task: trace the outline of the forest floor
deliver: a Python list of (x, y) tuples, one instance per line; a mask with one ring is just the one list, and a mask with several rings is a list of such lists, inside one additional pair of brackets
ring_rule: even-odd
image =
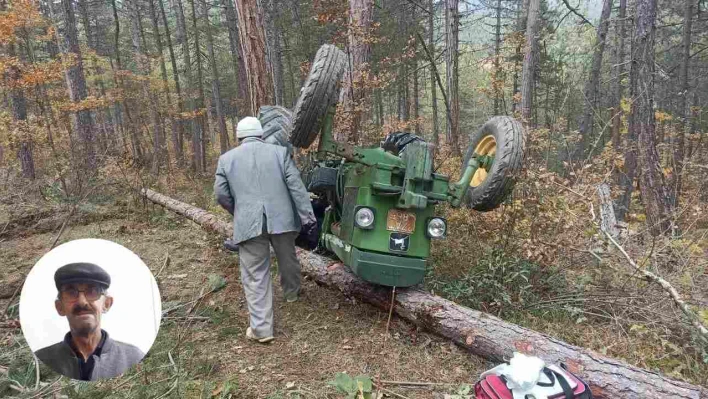
[[(482, 371), (493, 366), (448, 342), (393, 316), (387, 333), (387, 313), (304, 279), (304, 299), (291, 305), (283, 302), (278, 279), (274, 279), (276, 341), (267, 347), (246, 341), (247, 309), (239, 277), (236, 255), (224, 250), (222, 238), (201, 229), (198, 225), (134, 195), (145, 185), (227, 219), (228, 215), (215, 204), (211, 179), (184, 176), (154, 185), (141, 178), (108, 180), (78, 205), (56, 245), (80, 238), (100, 238), (116, 242), (135, 252), (158, 277), (163, 310), (186, 304), (163, 318), (157, 340), (143, 362), (122, 377), (96, 384), (71, 382), (40, 365), (40, 382), (36, 382), (35, 361), (19, 329), (17, 299), (9, 301), (29, 270), (49, 250), (74, 206), (64, 200), (56, 188), (45, 184), (40, 196), (31, 186), (6, 184), (7, 190), (0, 190), (0, 306), (10, 318), (0, 320), (0, 396), (41, 397), (53, 392), (73, 398), (296, 398), (343, 398), (330, 383), (339, 372), (367, 376), (376, 381), (416, 381), (430, 384), (416, 387), (384, 383), (383, 388), (396, 393), (385, 397), (430, 398), (466, 391)], [(605, 246), (602, 265), (585, 249), (599, 246), (592, 223), (583, 219), (587, 201), (558, 195), (555, 182), (542, 193), (544, 201), (528, 196), (494, 212), (481, 213), (463, 209), (438, 208), (454, 229), (447, 239), (433, 244), (425, 288), (457, 303), (497, 315), (503, 319), (642, 368), (708, 387), (708, 349), (697, 346), (671, 300), (656, 285), (644, 283), (623, 271), (625, 259)], [(642, 235), (625, 242), (634, 259), (651, 259), (651, 267), (674, 284), (708, 322), (708, 256), (708, 222), (700, 211), (682, 240), (640, 243)], [(171, 262), (160, 273), (168, 253)], [(630, 230), (643, 223), (631, 221)], [(220, 288), (197, 301), (201, 294)]]
[[(387, 333), (387, 314), (366, 304), (361, 304), (307, 280), (303, 282), (305, 293), (300, 301), (290, 304), (283, 301), (279, 284), (275, 284), (276, 339), (270, 346), (253, 343), (245, 339), (248, 312), (240, 283), (236, 256), (222, 249), (222, 241), (183, 218), (157, 209), (138, 215), (118, 206), (109, 205), (80, 210), (62, 234), (58, 244), (81, 238), (100, 238), (116, 242), (134, 251), (156, 275), (169, 254), (170, 262), (158, 279), (164, 310), (177, 304), (190, 302), (209, 290), (213, 276), (222, 276), (226, 283), (222, 289), (206, 296), (189, 312), (173, 312), (164, 318), (155, 343), (142, 363), (121, 377), (96, 384), (77, 383), (58, 376), (44, 366), (40, 367), (40, 383), (36, 384), (33, 358), (17, 324), (4, 323), (0, 332), (0, 396), (11, 394), (27, 397), (58, 395), (79, 398), (115, 397), (246, 398), (343, 397), (328, 382), (334, 379), (337, 372), (368, 376), (375, 380), (428, 382), (437, 384), (414, 388), (391, 384), (382, 387), (408, 398), (429, 398), (463, 390), (489, 365), (449, 342), (419, 330), (394, 316)], [(27, 218), (24, 228), (0, 219), (0, 227), (15, 226), (11, 235), (0, 236), (0, 286), (6, 287), (0, 294), (0, 308), (5, 308), (11, 295), (31, 268), (50, 248), (66, 214), (45, 212), (37, 218)], [(15, 389), (9, 388), (9, 379), (14, 380)], [(26, 390), (24, 394), (17, 392), (17, 388)]]

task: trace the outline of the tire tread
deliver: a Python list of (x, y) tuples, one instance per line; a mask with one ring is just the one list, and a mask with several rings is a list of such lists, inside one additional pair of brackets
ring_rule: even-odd
[(514, 187), (516, 175), (522, 168), (526, 142), (526, 136), (520, 122), (508, 116), (494, 116), (482, 128), (472, 134), (463, 165), (465, 165), (473, 153), (476, 146), (484, 136), (495, 133), (503, 137), (495, 137), (498, 144), (500, 138), (504, 138), (502, 147), (497, 147), (493, 169), (483, 183), (479, 186), (468, 190), (466, 197), (466, 201), (469, 207), (479, 211), (490, 211), (496, 208), (503, 202)]
[(309, 147), (318, 135), (320, 126), (328, 109), (338, 100), (339, 90), (339, 83), (344, 71), (346, 55), (334, 45), (322, 45), (316, 55), (311, 70), (293, 111), (293, 126), (290, 136), (290, 141), (293, 146), (304, 148)]

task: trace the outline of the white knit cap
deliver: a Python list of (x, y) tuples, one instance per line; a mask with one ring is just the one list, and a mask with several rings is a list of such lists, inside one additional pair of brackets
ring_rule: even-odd
[(263, 131), (260, 121), (254, 117), (246, 117), (238, 122), (237, 129), (237, 138), (242, 139), (248, 137), (262, 137)]

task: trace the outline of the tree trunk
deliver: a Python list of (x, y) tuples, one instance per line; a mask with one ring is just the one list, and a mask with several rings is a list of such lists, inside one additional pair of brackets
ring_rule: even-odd
[(529, 0), (528, 15), (526, 26), (526, 36), (525, 53), (522, 72), (521, 83), (521, 115), (525, 124), (532, 125), (531, 116), (533, 101), (533, 91), (535, 83), (534, 81), (536, 66), (538, 55), (538, 38), (539, 12), (540, 0)]
[[(82, 21), (88, 46), (99, 55), (103, 55), (99, 44), (103, 42), (103, 30), (98, 25), (94, 28), (91, 23), (90, 15), (91, 13), (90, 7), (94, 7), (94, 15), (98, 14), (101, 10), (96, 10), (95, 7), (99, 6), (102, 7), (102, 3), (89, 4), (86, 0), (78, 0), (78, 7)], [(112, 130), (113, 118), (109, 108), (107, 107), (101, 110), (97, 110), (94, 114), (97, 120), (97, 125), (100, 126), (99, 131), (104, 133), (104, 140), (98, 140), (99, 149), (103, 151), (114, 148), (109, 142), (113, 138), (106, 134), (108, 124)], [(91, 65), (98, 85), (99, 93), (102, 98), (106, 98), (106, 88), (102, 77), (103, 71), (97, 62), (95, 57), (91, 57)], [(104, 120), (104, 122), (99, 121)]]
[(447, 93), (451, 116), (448, 119), (446, 134), (447, 141), (451, 148), (453, 156), (460, 156), (459, 139), (459, 101), (458, 78), (458, 50), (459, 28), (459, 0), (445, 0), (446, 68)]
[(514, 65), (513, 86), (512, 91), (513, 95), (512, 102), (512, 114), (516, 115), (519, 110), (519, 106), (521, 98), (521, 94), (519, 91), (519, 63), (523, 64), (523, 59), (521, 42), (522, 37), (525, 37), (525, 33), (528, 16), (529, 4), (530, 0), (519, 0), (519, 7), (517, 13), (517, 25), (515, 34), (518, 35), (518, 43), (515, 50), (514, 61)]
[(691, 41), (691, 36), (693, 13), (693, 4), (695, 0), (685, 0), (684, 13), (684, 21), (682, 47), (682, 57), (680, 69), (680, 88), (681, 92), (678, 96), (678, 108), (682, 115), (682, 125), (678, 130), (677, 143), (674, 154), (674, 167), (671, 175), (670, 192), (674, 210), (678, 209), (682, 184), (682, 179), (683, 165), (685, 157), (684, 151), (686, 134), (690, 134), (691, 126), (691, 107), (688, 99), (691, 89), (689, 85), (689, 72)]
[[(49, 20), (54, 21), (55, 19), (55, 13), (54, 9), (55, 5), (53, 1), (48, 0), (46, 1), (40, 1), (40, 9), (43, 15)], [(56, 40), (48, 40), (45, 47), (46, 51), (51, 59), (56, 59), (59, 52), (59, 49)]]
[(672, 209), (668, 191), (660, 165), (656, 144), (654, 101), (654, 72), (655, 68), (654, 51), (655, 24), (657, 0), (638, 0), (637, 7), (635, 45), (632, 52), (632, 96), (634, 100), (632, 106), (632, 119), (629, 127), (638, 137), (638, 165), (641, 171), (641, 179), (640, 188), (646, 211), (647, 222), (650, 232), (655, 236), (673, 232)]
[[(157, 0), (160, 7), (160, 11), (163, 23), (165, 27), (165, 34), (172, 68), (173, 78), (177, 95), (177, 110), (180, 115), (184, 112), (184, 101), (179, 78), (177, 63), (171, 37), (170, 30), (163, 2), (162, 0)], [(184, 166), (184, 124), (180, 117), (178, 118), (174, 118), (172, 123), (176, 124), (176, 132), (177, 136), (173, 138), (173, 145), (178, 167)], [(173, 133), (175, 131), (173, 127)]]
[(189, 43), (187, 36), (187, 28), (185, 15), (182, 0), (172, 0), (174, 9), (177, 16), (176, 21), (176, 37), (182, 51), (184, 69), (184, 74), (186, 82), (186, 97), (188, 105), (188, 110), (192, 113), (191, 118), (191, 147), (192, 151), (191, 168), (196, 171), (202, 171), (203, 159), (202, 142), (201, 138), (203, 125), (200, 118), (194, 115), (198, 110), (195, 103), (194, 94), (194, 83), (190, 50)]
[[(116, 4), (116, 0), (111, 0), (115, 29), (114, 44), (114, 48), (116, 60), (116, 66), (119, 71), (122, 69), (122, 65), (120, 53), (120, 23)], [(142, 163), (143, 156), (137, 134), (138, 128), (137, 126), (132, 126), (128, 129), (130, 132), (131, 154), (136, 163)], [(130, 124), (133, 125), (130, 107), (126, 106), (125, 99), (116, 106), (116, 116), (118, 120), (122, 121), (123, 114), (125, 114)], [(113, 73), (116, 85), (122, 90), (124, 86), (123, 83), (123, 79), (114, 69)], [(111, 68), (113, 68), (113, 64), (111, 61)]]
[(579, 123), (579, 132), (581, 137), (577, 144), (575, 158), (577, 160), (582, 160), (585, 156), (593, 137), (594, 119), (594, 115), (597, 111), (597, 105), (599, 98), (600, 74), (608, 29), (613, 0), (604, 0), (600, 20), (597, 27), (596, 39), (589, 76), (584, 89), (584, 97), (585, 105), (583, 114)]
[(89, 13), (88, 9), (87, 0), (77, 0), (77, 6), (81, 19), (84, 29), (87, 43), (90, 48), (95, 50), (96, 47), (93, 35), (89, 18)]
[(296, 101), (298, 96), (298, 92), (295, 87), (295, 83), (297, 76), (293, 63), (293, 56), (292, 58), (293, 48), (291, 43), (288, 39), (288, 35), (283, 34), (283, 38), (284, 52), (287, 66), (288, 70), (289, 82), (289, 91), (285, 105), (288, 107), (293, 107)]
[(618, 227), (611, 197), (610, 188), (609, 184), (605, 183), (601, 183), (597, 187), (598, 196), (600, 200), (600, 210), (601, 230), (605, 232), (614, 238), (618, 238), (620, 232)]
[[(144, 100), (148, 102), (148, 110), (152, 124), (153, 140), (152, 173), (155, 175), (159, 174), (160, 167), (164, 164), (165, 159), (163, 153), (162, 139), (164, 135), (158, 107), (158, 102), (156, 97), (149, 87), (149, 82), (142, 85), (143, 96)], [(130, 0), (132, 10), (131, 21), (131, 34), (133, 46), (137, 56), (138, 69), (145, 77), (149, 77), (151, 73), (151, 68), (142, 25), (142, 19), (140, 5), (137, 0)]]
[[(233, 65), (234, 75), (237, 86), (238, 97), (246, 106), (244, 110), (239, 112), (249, 115), (254, 115), (254, 111), (249, 108), (251, 103), (249, 87), (246, 78), (246, 74), (242, 49), (240, 42), (239, 32), (236, 11), (231, 0), (222, 0), (222, 4), (225, 6), (225, 10), (229, 37), (229, 41)], [(239, 114), (238, 108), (236, 113)]]
[(266, 4), (264, 18), (266, 22), (267, 29), (265, 31), (268, 70), (272, 77), (272, 83), (274, 91), (274, 100), (276, 105), (283, 105), (283, 74), (282, 51), (281, 41), (282, 31), (279, 19), (280, 4), (275, 4), (275, 0), (265, 0)]
[[(437, 90), (435, 76), (436, 72), (435, 65), (431, 59), (430, 74), (431, 97), (432, 111), (432, 121), (434, 152), (433, 159), (439, 148), (439, 131), (438, 118), (437, 95)], [(428, 4), (429, 8), (428, 21), (428, 48), (433, 60), (435, 59), (434, 17), (435, 11), (433, 0), (429, 0)]]
[[(651, 371), (644, 370), (598, 354), (592, 351), (571, 345), (559, 340), (499, 319), (494, 316), (465, 307), (417, 288), (397, 289), (393, 310), (401, 318), (450, 340), (474, 354), (493, 362), (507, 361), (515, 351), (538, 356), (552, 364), (564, 363), (589, 384), (594, 397), (601, 399), (617, 398), (624, 399), (705, 398), (708, 393), (708, 389), (671, 379)], [(319, 284), (340, 290), (345, 295), (373, 305), (387, 311), (391, 306), (391, 288), (371, 284), (363, 281), (332, 259), (298, 249), (303, 274), (309, 276)], [(145, 188), (141, 193), (151, 201), (190, 219), (205, 229), (226, 237), (231, 237), (233, 233), (232, 223), (223, 221), (216, 215)]]
[(363, 73), (368, 72), (371, 53), (371, 47), (368, 40), (373, 19), (373, 0), (349, 0), (349, 22), (347, 50), (348, 61), (343, 80), (340, 102), (347, 116), (347, 122), (338, 131), (337, 140), (357, 143), (365, 100), (368, 96), (364, 88)]
[[(10, 91), (10, 96), (12, 104), (12, 111), (14, 126), (16, 130), (13, 134), (19, 139), (18, 158), (20, 162), (23, 177), (34, 180), (36, 176), (35, 171), (35, 167), (32, 149), (32, 142), (29, 129), (27, 122), (27, 109), (26, 100), (22, 88), (19, 84), (22, 74), (21, 69), (12, 64), (8, 69), (8, 76), (13, 85)], [(14, 42), (8, 45), (8, 55), (14, 58), (17, 54)], [(24, 58), (20, 55), (20, 59)], [(0, 7), (0, 11), (3, 11)]]
[[(314, 58), (317, 49), (312, 46), (312, 42), (310, 36), (310, 32), (304, 24), (300, 15), (300, 8), (301, 2), (297, 0), (292, 0), (291, 8), (292, 12), (292, 16), (295, 23), (299, 29), (302, 37), (302, 48), (305, 54), (305, 60), (311, 60)], [(300, 87), (304, 84), (305, 76), (302, 76)]]
[(199, 156), (201, 163), (198, 168), (199, 171), (205, 171), (207, 162), (206, 157), (206, 148), (208, 148), (209, 138), (209, 130), (207, 124), (207, 115), (210, 109), (205, 109), (205, 96), (203, 86), (203, 77), (201, 59), (201, 52), (199, 42), (199, 32), (197, 24), (197, 15), (194, 0), (188, 0), (191, 8), (195, 51), (195, 56), (197, 68), (197, 78), (196, 82), (198, 94), (196, 105), (198, 112), (202, 113), (196, 120), (200, 126), (200, 130), (194, 130), (197, 135), (197, 145), (200, 153)]
[(211, 29), (211, 23), (209, 19), (209, 10), (207, 7), (206, 0), (201, 0), (201, 2), (203, 17), (206, 23), (206, 30), (207, 46), (212, 75), (212, 88), (216, 109), (220, 143), (220, 150), (222, 154), (228, 151), (230, 147), (226, 124), (225, 117), (222, 107), (222, 98), (220, 90), (219, 76), (214, 49), (213, 41), (213, 37)]
[[(691, 117), (689, 129), (690, 134), (696, 134), (698, 127), (698, 119), (699, 103), (698, 90), (694, 90), (693, 93), (692, 105), (690, 109), (691, 113)], [(685, 155), (685, 159), (691, 159), (694, 153), (694, 140), (690, 140), (688, 149)]]
[(239, 37), (241, 40), (242, 51), (247, 79), (251, 95), (250, 102), (251, 113), (255, 113), (263, 105), (267, 105), (272, 104), (272, 91), (273, 93), (272, 80), (269, 78), (267, 70), (264, 26), (258, 7), (257, 0), (236, 0), (238, 20)]
[(501, 77), (500, 55), (501, 43), (501, 22), (502, 0), (497, 0), (497, 4), (495, 9), (496, 19), (495, 27), (494, 70), (492, 86), (494, 98), (494, 115), (500, 115), (501, 89), (504, 82), (500, 83)]
[[(61, 0), (65, 16), (64, 33), (64, 38), (66, 49), (75, 59), (75, 64), (69, 67), (66, 72), (67, 82), (69, 89), (70, 100), (74, 103), (78, 103), (87, 98), (88, 92), (84, 72), (81, 52), (78, 39), (78, 34), (73, 6), (71, 0)], [(93, 123), (90, 110), (84, 109), (76, 112), (75, 117), (75, 123), (77, 128), (80, 145), (80, 152), (81, 159), (79, 163), (83, 166), (82, 170), (89, 171), (95, 170), (97, 165), (95, 150)]]
[(419, 80), (418, 61), (418, 41), (414, 39), (418, 31), (417, 6), (413, 6), (411, 13), (411, 25), (414, 27), (413, 44), (414, 55), (411, 61), (413, 73), (412, 74), (413, 85), (412, 92), (412, 101), (413, 117), (415, 121), (415, 134), (419, 136), (421, 135), (421, 125), (419, 119), (420, 115), (419, 92)]
[[(173, 145), (176, 145), (180, 134), (178, 124), (173, 115), (174, 110), (172, 104), (165, 61), (163, 53), (163, 47), (159, 29), (159, 19), (154, 2), (163, 0), (148, 0), (149, 4), (151, 22), (159, 60), (162, 80), (164, 86), (164, 90), (171, 128), (171, 134)], [(166, 136), (161, 137), (161, 147), (160, 152), (164, 154), (169, 166), (169, 154), (167, 150)]]
[(625, 25), (627, 0), (620, 0), (619, 11), (616, 23), (615, 34), (615, 53), (614, 62), (616, 66), (614, 70), (612, 96), (612, 137), (613, 147), (618, 153), (621, 149), (621, 137), (620, 135), (622, 115), (621, 102), (623, 94), (623, 88), (622, 81), (624, 73), (624, 38), (626, 34)]
[(398, 67), (397, 86), (397, 116), (400, 121), (409, 121), (407, 92), (406, 88), (407, 82), (406, 73), (407, 69), (405, 65), (405, 62), (401, 62)]

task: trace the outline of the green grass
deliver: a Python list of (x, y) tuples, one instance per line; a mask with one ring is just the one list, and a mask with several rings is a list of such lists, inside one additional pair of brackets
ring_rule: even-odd
[(559, 294), (568, 286), (562, 273), (553, 268), (544, 267), (536, 263), (524, 259), (505, 255), (501, 250), (489, 250), (473, 264), (460, 276), (454, 278), (436, 273), (435, 267), (430, 269), (426, 282), (427, 289), (456, 302), (470, 307), (503, 316), (523, 309), (525, 305)]

